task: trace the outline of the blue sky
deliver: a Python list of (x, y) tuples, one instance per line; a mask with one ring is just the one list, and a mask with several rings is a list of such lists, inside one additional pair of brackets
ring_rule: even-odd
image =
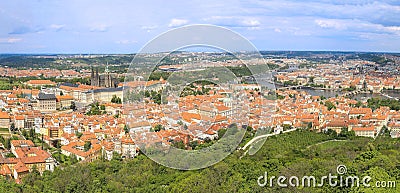
[(259, 0), (233, 1), (204, 0), (180, 1), (163, 1), (97, 0), (5, 0), (0, 2), (0, 53), (135, 53), (149, 41), (161, 33), (179, 26), (194, 24), (211, 24), (223, 26), (233, 30), (247, 38), (260, 50), (320, 50), (400, 52), (400, 1), (396, 0), (373, 1), (367, 0), (342, 0), (338, 1), (324, 0), (279, 0), (263, 1)]

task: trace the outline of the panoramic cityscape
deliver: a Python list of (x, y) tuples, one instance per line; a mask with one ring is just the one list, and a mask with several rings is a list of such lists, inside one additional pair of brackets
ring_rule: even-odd
[[(165, 4), (149, 7), (143, 3), (132, 4), (120, 0), (117, 5), (101, 2), (85, 11), (81, 8), (89, 2), (40, 1), (22, 2), (24, 7), (17, 11), (18, 3), (0, 2), (0, 23), (5, 25), (0, 31), (0, 192), (400, 192), (400, 98), (400, 4), (395, 1), (340, 1), (239, 1), (231, 4), (181, 3), (188, 8), (181, 15), (170, 13), (178, 3)], [(65, 8), (52, 18), (46, 17), (64, 4)], [(128, 22), (130, 16), (144, 14), (139, 21)], [(150, 18), (141, 8), (161, 14)], [(135, 13), (122, 8), (135, 5)], [(197, 43), (193, 46), (187, 41), (192, 39)], [(231, 49), (221, 47), (219, 41)], [(234, 35), (225, 35), (220, 30)], [(206, 37), (202, 46), (203, 33)], [(185, 43), (188, 47), (178, 46)]]

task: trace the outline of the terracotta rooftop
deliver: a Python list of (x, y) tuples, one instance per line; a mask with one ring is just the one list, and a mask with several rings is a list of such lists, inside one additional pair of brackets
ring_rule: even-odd
[(57, 83), (50, 81), (52, 80), (30, 80), (26, 83), (28, 84), (35, 85), (54, 85)]

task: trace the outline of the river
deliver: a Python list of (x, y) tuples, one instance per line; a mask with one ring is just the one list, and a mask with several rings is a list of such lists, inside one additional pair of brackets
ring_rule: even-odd
[[(387, 95), (395, 98), (400, 99), (400, 90), (383, 90), (381, 94), (376, 93), (360, 93), (349, 97), (356, 100), (365, 101), (370, 98), (375, 98), (385, 99), (389, 98), (383, 95), (382, 94), (386, 94)], [(345, 92), (339, 91), (325, 90), (321, 90), (309, 88), (304, 88), (300, 89), (295, 89), (299, 91), (304, 91), (308, 93), (313, 96), (323, 96), (327, 98), (334, 97), (342, 94)], [(259, 77), (264, 79), (259, 79), (258, 82), (261, 85), (268, 88), (273, 89), (281, 87), (279, 84), (272, 84), (267, 80), (271, 80), (270, 76), (264, 75), (266, 76), (259, 76)]]
[[(299, 91), (304, 91), (308, 93), (313, 96), (323, 96), (327, 98), (332, 97), (343, 94), (345, 92), (340, 91), (320, 90), (316, 90), (309, 88), (304, 88), (302, 89), (296, 89)], [(360, 101), (364, 101), (370, 98), (374, 98), (387, 99), (388, 97), (378, 93), (360, 93), (349, 97), (351, 98)], [(395, 98), (400, 99), (400, 90), (383, 90), (382, 93)]]

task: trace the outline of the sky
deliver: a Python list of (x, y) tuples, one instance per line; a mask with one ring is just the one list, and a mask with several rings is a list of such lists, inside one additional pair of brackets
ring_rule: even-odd
[(2, 0), (0, 4), (0, 53), (79, 53), (92, 54), (137, 53), (147, 43), (162, 33), (177, 27), (193, 24), (210, 24), (225, 27), (238, 33), (249, 40), (260, 50), (295, 50), (328, 51), (357, 51), (400, 52), (400, 0), (385, 0), (381, 1), (363, 0), (260, 0), (229, 1), (223, 0), (160, 1), (102, 0)]

